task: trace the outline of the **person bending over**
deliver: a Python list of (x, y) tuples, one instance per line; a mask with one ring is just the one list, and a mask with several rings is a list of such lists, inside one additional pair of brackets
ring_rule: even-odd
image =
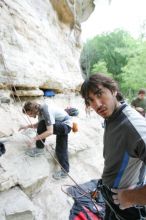
[(56, 147), (55, 149), (57, 158), (62, 168), (59, 172), (54, 173), (53, 178), (58, 179), (66, 177), (69, 170), (68, 146), (68, 135), (71, 131), (72, 125), (71, 117), (63, 110), (50, 105), (50, 104), (41, 104), (34, 102), (30, 102), (30, 101), (25, 103), (23, 109), (22, 108), (23, 113), (29, 115), (27, 116), (35, 118), (38, 117), (38, 121), (37, 123), (32, 125), (23, 126), (18, 130), (29, 128), (37, 128), (37, 134), (30, 142), (31, 146), (35, 141), (36, 143), (36, 147), (28, 150), (26, 154), (32, 157), (38, 156), (41, 154), (43, 154), (44, 148), (45, 139), (51, 135), (55, 134), (56, 136)]

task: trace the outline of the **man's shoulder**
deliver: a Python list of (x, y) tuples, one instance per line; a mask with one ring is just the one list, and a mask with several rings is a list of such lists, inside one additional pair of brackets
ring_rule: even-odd
[(133, 104), (136, 103), (134, 104), (139, 103), (139, 101), (140, 101), (138, 97), (135, 97), (131, 102), (131, 104)]
[(132, 100), (132, 101), (136, 101), (140, 99), (138, 97), (134, 97)]
[(41, 104), (41, 110), (44, 110), (48, 108), (48, 105), (46, 103), (42, 103), (44, 104)]

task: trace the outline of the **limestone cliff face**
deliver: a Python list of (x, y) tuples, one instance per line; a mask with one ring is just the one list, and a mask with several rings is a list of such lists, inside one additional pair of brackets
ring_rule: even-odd
[(7, 85), (15, 86), (19, 91), (19, 95), (40, 96), (44, 93), (39, 89), (54, 89), (55, 91), (62, 92), (68, 90), (74, 91), (78, 89), (82, 81), (82, 76), (79, 63), (80, 50), (81, 50), (79, 39), (81, 30), (80, 29), (80, 22), (84, 21), (90, 14), (94, 8), (93, 0), (80, 1), (66, 0), (27, 0), (23, 1), (17, 0), (0, 0), (0, 80), (0, 88), (3, 89), (7, 88)]

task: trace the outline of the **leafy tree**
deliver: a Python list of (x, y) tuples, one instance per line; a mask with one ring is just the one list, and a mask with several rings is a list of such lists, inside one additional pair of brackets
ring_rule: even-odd
[(81, 54), (81, 66), (85, 74), (88, 75), (91, 73), (94, 65), (99, 63), (99, 65), (101, 61), (106, 63), (106, 68), (108, 73), (112, 73), (113, 77), (117, 80), (120, 81), (120, 74), (122, 73), (122, 69), (127, 63), (128, 56), (127, 53), (128, 48), (132, 41), (132, 39), (128, 33), (121, 30), (116, 30), (113, 32), (104, 34), (97, 36), (91, 40), (86, 43)]
[(84, 45), (84, 47), (81, 53), (80, 61), (82, 69), (84, 73), (84, 74), (88, 76), (89, 75), (94, 64), (98, 62), (99, 58), (99, 56), (97, 54), (95, 43), (96, 43), (94, 39), (89, 41)]
[(111, 75), (119, 84), (121, 90), (125, 97), (132, 98), (135, 94), (141, 88), (146, 88), (146, 42), (143, 34), (143, 38), (137, 39), (132, 38), (127, 32), (120, 30), (116, 30), (113, 32), (104, 34), (97, 36), (91, 40), (86, 43), (81, 54), (81, 66), (84, 72), (87, 76), (94, 73), (98, 72), (102, 72), (106, 74)]
[(141, 88), (146, 88), (146, 42), (141, 42), (141, 44), (136, 47), (137, 49), (137, 51), (135, 51), (135, 55), (134, 56), (129, 58), (127, 65), (124, 67), (123, 68), (121, 88), (123, 92), (129, 96), (130, 96), (136, 93)]
[(99, 72), (107, 74), (108, 73), (106, 65), (107, 64), (103, 61), (99, 61), (99, 62), (94, 64), (92, 69), (91, 72), (92, 73), (94, 74), (95, 73)]

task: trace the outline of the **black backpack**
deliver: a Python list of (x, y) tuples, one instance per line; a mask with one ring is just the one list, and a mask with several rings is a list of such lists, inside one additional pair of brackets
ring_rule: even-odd
[(67, 108), (64, 110), (71, 116), (77, 116), (79, 114), (79, 110), (75, 108), (71, 107)]

